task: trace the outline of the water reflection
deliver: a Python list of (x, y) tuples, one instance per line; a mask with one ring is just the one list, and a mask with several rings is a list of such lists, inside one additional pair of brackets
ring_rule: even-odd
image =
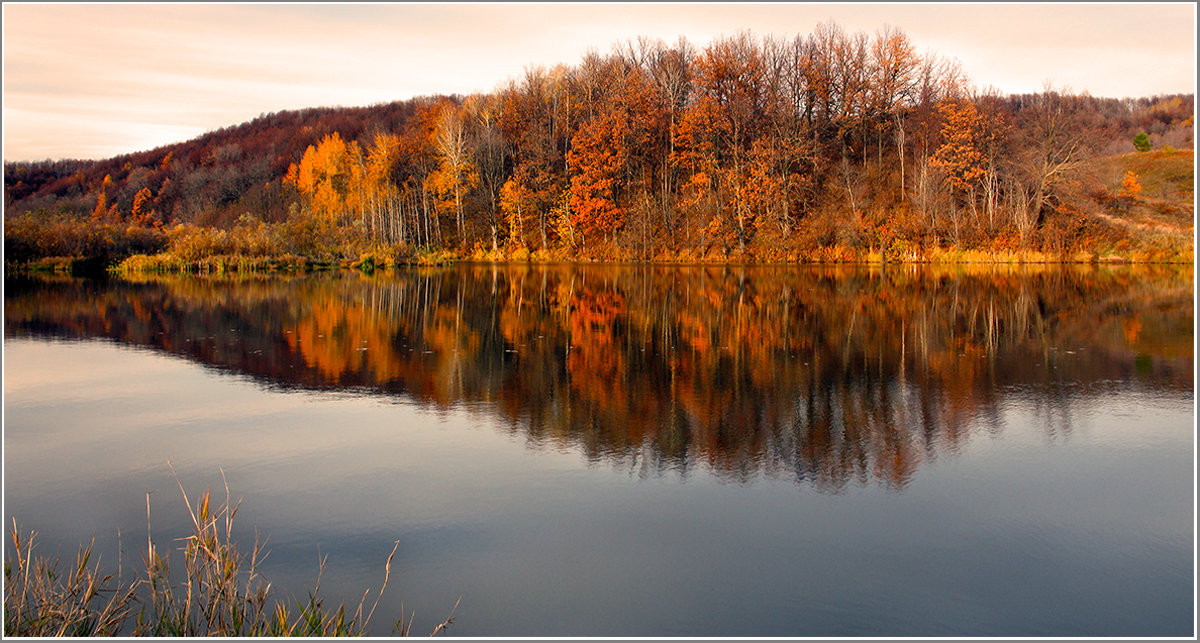
[(578, 449), (590, 459), (653, 475), (702, 467), (729, 481), (744, 481), (760, 475), (793, 479), (827, 492), (855, 483), (904, 488), (922, 464), (962, 448), (975, 430), (1001, 431), (1004, 404), (1025, 403), (1036, 409), (1050, 437), (1071, 431), (1072, 405), (1100, 399), (1115, 386), (1133, 382), (1182, 394), (1192, 392), (1193, 285), (1190, 270), (1161, 268), (1039, 268), (1035, 269), (631, 267), (547, 266), (463, 266), (363, 276), (350, 274), (235, 279), (173, 278), (102, 282), (68, 279), (6, 280), (5, 336), (105, 338), (182, 356), (221, 369), (250, 375), (269, 386), (377, 392), (443, 408), (467, 405), (486, 409), (535, 446)]

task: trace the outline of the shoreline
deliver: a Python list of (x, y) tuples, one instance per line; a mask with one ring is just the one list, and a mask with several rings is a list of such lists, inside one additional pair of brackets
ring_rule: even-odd
[(5, 264), (5, 275), (65, 274), (74, 276), (123, 275), (135, 276), (161, 274), (197, 275), (250, 274), (302, 274), (336, 271), (354, 271), (368, 274), (387, 270), (458, 265), (533, 266), (615, 266), (700, 267), (780, 267), (985, 266), (1194, 266), (1193, 258), (1171, 257), (1165, 258), (1106, 256), (1081, 251), (1067, 256), (1036, 252), (992, 254), (975, 251), (951, 251), (933, 252), (930, 256), (892, 260), (874, 257), (837, 259), (757, 260), (752, 259), (710, 260), (692, 258), (670, 259), (524, 259), (447, 256), (431, 260), (418, 259), (380, 262), (358, 260), (329, 262), (300, 257), (240, 256), (219, 255), (187, 262), (154, 256), (135, 255), (115, 264), (98, 257), (48, 257), (21, 263)]

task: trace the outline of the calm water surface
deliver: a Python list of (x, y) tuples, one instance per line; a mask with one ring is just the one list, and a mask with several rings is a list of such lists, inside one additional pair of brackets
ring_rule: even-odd
[(94, 535), (108, 563), (137, 561), (146, 537), (146, 494), (150, 492), (153, 536), (162, 544), (187, 532), (170, 460), (189, 492), (221, 487), (222, 470), (240, 507), (240, 537), (269, 536), (266, 574), (278, 590), (302, 595), (315, 582), (318, 557), (328, 557), (320, 591), (351, 602), (381, 582), (385, 557), (399, 540), (391, 583), (374, 621), (382, 635), (403, 607), (416, 612), (415, 632), (432, 629), (461, 597), (451, 635), (933, 636), (1191, 636), (1194, 631), (1194, 478), (1193, 282), (1190, 268), (889, 269), (459, 266), (363, 276), (346, 274), (241, 279), (177, 278), (119, 281), (9, 279), (5, 282), (4, 519), (40, 533), (44, 551), (68, 551)]

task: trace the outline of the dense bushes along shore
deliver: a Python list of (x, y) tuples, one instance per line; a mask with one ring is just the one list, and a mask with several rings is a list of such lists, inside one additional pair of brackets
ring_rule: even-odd
[(695, 263), (775, 263), (930, 262), (965, 263), (1121, 262), (1192, 262), (1193, 247), (1178, 238), (1157, 234), (1139, 240), (1103, 237), (1072, 248), (1051, 249), (1023, 248), (998, 240), (975, 246), (922, 246), (897, 238), (870, 248), (844, 244), (759, 248), (738, 252), (683, 250), (674, 252), (663, 250), (649, 257), (617, 252), (578, 257), (563, 250), (531, 251), (523, 247), (491, 248), (481, 244), (464, 251), (372, 242), (348, 229), (314, 220), (268, 224), (247, 219), (230, 230), (186, 225), (164, 228), (60, 220), (43, 222), (27, 217), (9, 220), (4, 228), (6, 271), (121, 272), (196, 272), (200, 273), (294, 271), (338, 267), (371, 270), (402, 265), (435, 265), (463, 261), (489, 261), (548, 262), (581, 260)]

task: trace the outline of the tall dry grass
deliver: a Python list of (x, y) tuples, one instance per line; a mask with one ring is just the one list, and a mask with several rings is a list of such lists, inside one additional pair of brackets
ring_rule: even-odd
[[(72, 564), (64, 567), (61, 560), (36, 553), (36, 531), (22, 536), (14, 519), (11, 531), (12, 546), (4, 562), (4, 635), (45, 637), (144, 636), (194, 637), (225, 636), (365, 636), (389, 580), (398, 541), (385, 561), (383, 582), (370, 602), (372, 591), (367, 589), (355, 607), (328, 604), (320, 595), (320, 573), (326, 561), (321, 560), (316, 585), (303, 599), (276, 600), (259, 567), (267, 552), (257, 537), (248, 551), (243, 551), (233, 537), (233, 524), (240, 503), (231, 503), (227, 484), (224, 501), (215, 505), (208, 490), (193, 501), (179, 484), (192, 526), (176, 551), (182, 554), (182, 576), (172, 573), (172, 551), (159, 548), (148, 535), (139, 577), (124, 579), (120, 562), (116, 574), (102, 572), (99, 559), (93, 560), (93, 542), (81, 548)], [(411, 628), (411, 615), (402, 614), (392, 625), (391, 635), (408, 636)], [(430, 636), (443, 632), (452, 622), (456, 603), (449, 616)], [(147, 527), (149, 531), (150, 503), (147, 494)]]

